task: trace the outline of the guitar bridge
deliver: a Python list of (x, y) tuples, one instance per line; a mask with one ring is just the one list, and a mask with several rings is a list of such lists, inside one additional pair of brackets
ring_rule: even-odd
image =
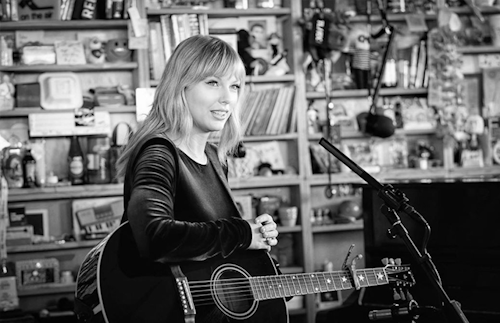
[(186, 323), (193, 323), (196, 321), (194, 320), (196, 313), (196, 311), (189, 286), (188, 281), (186, 277), (182, 272), (179, 266), (171, 266), (171, 270), (174, 276), (176, 281), (176, 285), (179, 292), (180, 299), (184, 314)]

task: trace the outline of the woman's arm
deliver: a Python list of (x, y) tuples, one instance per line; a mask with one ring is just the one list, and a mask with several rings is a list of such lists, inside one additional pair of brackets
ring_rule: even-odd
[(226, 257), (236, 250), (249, 248), (252, 238), (252, 231), (249, 224), (244, 220), (236, 218), (224, 219), (213, 221), (192, 223), (175, 219), (173, 210), (175, 198), (176, 164), (174, 148), (158, 143), (153, 143), (144, 148), (136, 160), (132, 173), (131, 194), (127, 209), (128, 218), (138, 246), (144, 256), (156, 261), (169, 262), (193, 260), (203, 260), (219, 254)]

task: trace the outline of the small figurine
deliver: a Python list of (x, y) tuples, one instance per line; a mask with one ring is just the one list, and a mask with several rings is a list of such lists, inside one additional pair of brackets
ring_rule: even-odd
[(116, 39), (111, 39), (107, 41), (105, 46), (106, 60), (109, 62), (127, 62), (131, 61), (132, 55), (132, 51), (128, 47), (128, 39), (124, 38), (118, 38)]
[(267, 71), (268, 67), (268, 63), (264, 60), (260, 58), (257, 58), (252, 55), (251, 40), (250, 33), (246, 30), (242, 29), (238, 31), (238, 52), (245, 66), (246, 71), (246, 75), (263, 75)]
[(308, 129), (308, 133), (310, 134), (314, 134), (319, 132), (319, 114), (317, 108), (316, 110), (312, 104), (308, 107), (307, 111)]
[(93, 64), (103, 64), (105, 61), (104, 45), (100, 39), (96, 37), (94, 37), (87, 40), (86, 48), (86, 58), (88, 63)]
[(369, 75), (370, 63), (370, 39), (371, 37), (367, 29), (361, 27), (357, 27), (352, 29), (350, 33), (351, 42), (354, 48), (354, 52), (352, 64), (352, 71), (354, 78), (355, 83), (358, 89), (364, 89), (368, 88)]
[(13, 109), (14, 105), (14, 101), (15, 87), (11, 80), (11, 78), (9, 74), (3, 73), (0, 72), (1, 77), (0, 90), (0, 110), (9, 110)]
[(275, 32), (274, 32), (272, 33), (271, 33), (268, 39), (268, 43), (271, 49), (271, 57), (274, 58), (280, 54), (282, 54), (284, 50), (283, 49), (283, 43), (281, 38), (279, 34)]

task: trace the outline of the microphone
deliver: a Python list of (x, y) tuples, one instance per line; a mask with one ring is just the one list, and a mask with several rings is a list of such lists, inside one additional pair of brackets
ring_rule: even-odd
[(386, 320), (402, 318), (404, 319), (415, 318), (420, 314), (427, 313), (435, 312), (438, 310), (434, 307), (428, 306), (420, 307), (415, 300), (411, 300), (407, 306), (392, 305), (391, 309), (375, 310), (370, 311), (368, 315), (371, 321), (380, 320)]
[(395, 128), (393, 120), (389, 117), (379, 114), (369, 113), (367, 117), (366, 124), (366, 132), (373, 135), (378, 137), (385, 138), (392, 136), (395, 132)]
[(376, 310), (374, 310), (370, 311), (368, 315), (370, 320), (372, 321), (379, 320), (389, 320), (389, 319), (405, 317), (410, 316), (410, 311), (409, 307), (394, 307), (390, 309)]
[(395, 126), (393, 121), (391, 118), (384, 115), (372, 113), (371, 111), (369, 112), (364, 112), (360, 113), (357, 117), (358, 126), (361, 131), (374, 136), (382, 138), (387, 138), (391, 136), (395, 133)]

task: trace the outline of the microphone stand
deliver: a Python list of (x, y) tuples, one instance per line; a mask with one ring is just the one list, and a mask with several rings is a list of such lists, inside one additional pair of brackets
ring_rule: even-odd
[[(384, 203), (381, 208), (382, 213), (385, 215), (392, 226), (389, 231), (393, 237), (398, 236), (402, 239), (411, 255), (420, 266), (430, 280), (431, 284), (438, 294), (443, 304), (443, 309), (447, 317), (451, 322), (456, 323), (462, 322), (467, 323), (469, 322), (461, 310), (459, 303), (450, 299), (443, 288), (436, 268), (429, 254), (426, 249), (427, 242), (430, 235), (430, 227), (424, 218), (409, 203), (404, 193), (389, 184), (383, 185), (324, 138), (318, 142), (322, 146), (364, 180), (371, 186), (378, 191), (378, 196), (382, 199)], [(426, 232), (422, 252), (417, 248), (400, 218), (397, 212), (403, 212), (424, 225)]]
[[(382, 27), (376, 34), (372, 35), (372, 38), (376, 39), (384, 35), (384, 34), (388, 36), (388, 39), (385, 50), (382, 57), (381, 64), (379, 68), (378, 76), (373, 93), (371, 93), (371, 86), (368, 87), (368, 95), (371, 99), (370, 109), (369, 112), (375, 114), (376, 105), (378, 100), (379, 93), (384, 75), (385, 71), (385, 68), (392, 45), (394, 37), (394, 27), (389, 24), (386, 14), (385, 10), (380, 0), (378, 1), (378, 7), (382, 21)], [(371, 25), (371, 13), (367, 16), (368, 18), (368, 24)], [(366, 4), (369, 5), (371, 8), (371, 4)]]

